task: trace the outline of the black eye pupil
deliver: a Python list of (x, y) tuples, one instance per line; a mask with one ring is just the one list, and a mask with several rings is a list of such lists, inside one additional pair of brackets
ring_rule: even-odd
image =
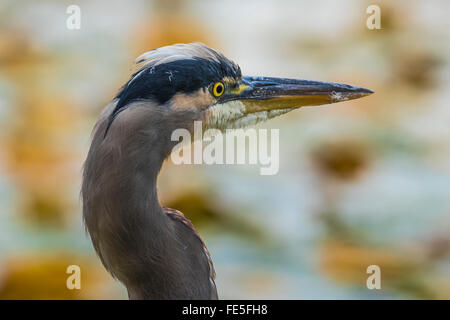
[(219, 94), (221, 94), (223, 90), (223, 85), (218, 85), (216, 89), (216, 92)]

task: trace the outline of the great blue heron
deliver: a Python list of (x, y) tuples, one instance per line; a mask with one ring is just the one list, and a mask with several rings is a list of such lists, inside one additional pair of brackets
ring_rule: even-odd
[(336, 83), (267, 77), (242, 77), (240, 67), (220, 53), (199, 42), (162, 47), (143, 54), (137, 60), (141, 67), (122, 88), (113, 101), (105, 107), (93, 130), (92, 143), (84, 166), (82, 192), (84, 221), (96, 251), (106, 269), (126, 286), (130, 299), (217, 299), (214, 268), (208, 251), (189, 219), (177, 210), (162, 207), (158, 201), (156, 183), (161, 166), (177, 142), (171, 140), (171, 133), (176, 129), (183, 128), (193, 132), (193, 121), (202, 120), (203, 127), (220, 129), (241, 127), (275, 117), (305, 105), (319, 105), (359, 98), (372, 93), (369, 89)]

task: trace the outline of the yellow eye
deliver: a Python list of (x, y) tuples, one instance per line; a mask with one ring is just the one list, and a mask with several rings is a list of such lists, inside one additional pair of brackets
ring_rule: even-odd
[(212, 90), (215, 97), (217, 97), (221, 96), (224, 92), (225, 91), (224, 84), (222, 82), (219, 82), (215, 83)]

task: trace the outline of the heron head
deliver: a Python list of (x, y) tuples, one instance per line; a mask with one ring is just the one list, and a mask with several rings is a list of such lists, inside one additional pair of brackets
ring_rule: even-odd
[(199, 43), (190, 43), (162, 47), (142, 54), (137, 60), (141, 67), (121, 90), (117, 96), (117, 103), (110, 117), (110, 124), (118, 114), (134, 102), (141, 101), (151, 101), (153, 106), (158, 106), (167, 110), (167, 116), (191, 113), (194, 120), (201, 120), (205, 128), (227, 129), (245, 127), (274, 117), (304, 106), (312, 106), (332, 103), (359, 98), (374, 93), (370, 90), (359, 87), (329, 82), (267, 77), (242, 76), (240, 67), (217, 51)]

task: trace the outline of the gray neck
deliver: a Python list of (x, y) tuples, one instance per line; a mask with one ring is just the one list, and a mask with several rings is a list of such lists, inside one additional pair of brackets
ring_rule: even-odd
[[(95, 248), (106, 268), (127, 286), (131, 297), (138, 298), (148, 297), (157, 298), (164, 298), (164, 288), (170, 291), (169, 284), (171, 278), (175, 282), (181, 271), (178, 266), (176, 249), (179, 245), (174, 235), (174, 226), (159, 204), (156, 187), (158, 174), (164, 160), (169, 154), (175, 142), (169, 141), (172, 130), (184, 124), (164, 121), (164, 111), (144, 104), (136, 104), (124, 111), (114, 121), (104, 139), (104, 130), (107, 117), (102, 117), (98, 122), (84, 170), (82, 191), (84, 220)], [(162, 294), (145, 292), (157, 288)], [(166, 252), (172, 248), (174, 252)]]

